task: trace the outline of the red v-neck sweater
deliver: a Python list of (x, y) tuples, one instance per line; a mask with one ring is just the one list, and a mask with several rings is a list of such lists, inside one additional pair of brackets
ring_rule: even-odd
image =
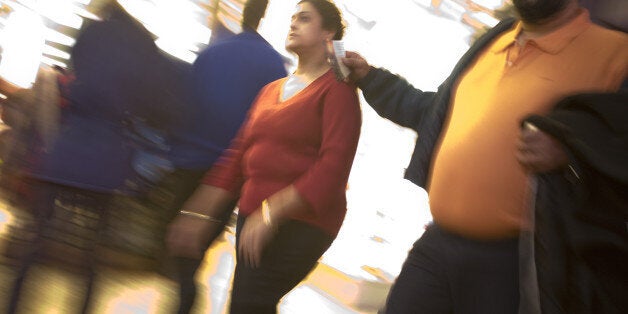
[(293, 184), (310, 209), (307, 214), (289, 217), (321, 228), (334, 237), (338, 233), (346, 212), (346, 185), (356, 150), (361, 126), (361, 113), (356, 88), (343, 82), (337, 82), (331, 69), (285, 102), (281, 100), (282, 91), (286, 78), (270, 83), (261, 90), (253, 105), (248, 118), (229, 148), (215, 164), (205, 177), (204, 183), (239, 194), (239, 213), (245, 216), (261, 208), (261, 201), (288, 186)]

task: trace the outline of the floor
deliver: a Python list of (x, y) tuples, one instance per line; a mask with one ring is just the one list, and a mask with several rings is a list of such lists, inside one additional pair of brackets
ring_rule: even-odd
[[(98, 268), (98, 278), (95, 295), (94, 313), (173, 313), (176, 305), (176, 283), (154, 272), (125, 270), (114, 267), (103, 266)], [(83, 293), (81, 287), (83, 283), (81, 275), (74, 270), (61, 267), (55, 263), (46, 263), (35, 266), (30, 273), (20, 307), (19, 313), (36, 313), (49, 314), (77, 312)], [(202, 267), (197, 276), (197, 280), (204, 287), (199, 293), (201, 297), (193, 313), (226, 313), (234, 261), (234, 237), (232, 233), (226, 233), (224, 237), (208, 251)], [(359, 310), (343, 303), (327, 294), (315, 284), (316, 280), (308, 279), (286, 296), (279, 305), (279, 313), (336, 313), (340, 314), (375, 313), (376, 309), (366, 310)], [(4, 258), (0, 264), (0, 309), (5, 307), (14, 274), (10, 259)], [(319, 267), (314, 272), (319, 273), (327, 270)]]

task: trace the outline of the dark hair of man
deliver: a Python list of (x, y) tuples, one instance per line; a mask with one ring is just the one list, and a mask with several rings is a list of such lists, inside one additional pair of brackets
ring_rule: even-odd
[(568, 6), (573, 0), (514, 0), (512, 1), (518, 15), (522, 21), (531, 24), (540, 24), (546, 22), (554, 17)]
[(241, 25), (243, 28), (247, 27), (254, 30), (257, 30), (261, 19), (264, 15), (268, 4), (268, 0), (248, 0), (244, 6), (242, 20)]
[(335, 31), (335, 36), (334, 34), (333, 40), (341, 40), (344, 34), (345, 25), (343, 23), (341, 14), (339, 10), (333, 2), (326, 0), (303, 0), (298, 3), (309, 3), (314, 6), (322, 18), (322, 25), (323, 29), (330, 31)]

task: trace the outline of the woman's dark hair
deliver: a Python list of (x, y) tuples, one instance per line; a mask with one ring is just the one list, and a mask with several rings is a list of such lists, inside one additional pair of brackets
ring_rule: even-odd
[(333, 40), (341, 40), (344, 34), (345, 26), (342, 19), (341, 13), (334, 3), (328, 0), (303, 0), (298, 3), (309, 3), (313, 5), (321, 16), (322, 18), (322, 25), (323, 29), (331, 31), (335, 31), (335, 36), (334, 34)]

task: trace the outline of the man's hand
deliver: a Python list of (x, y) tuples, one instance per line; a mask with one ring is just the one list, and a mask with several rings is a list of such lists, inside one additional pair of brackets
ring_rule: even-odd
[(366, 76), (370, 70), (370, 66), (367, 62), (362, 56), (355, 52), (351, 51), (346, 51), (346, 57), (342, 58), (342, 62), (351, 70), (351, 72), (347, 79), (348, 81), (352, 82), (356, 82), (360, 80)]
[(246, 217), (246, 220), (243, 226), (239, 241), (238, 253), (242, 258), (246, 265), (253, 268), (258, 268), (261, 264), (261, 258), (264, 250), (267, 245), (272, 239), (276, 231), (274, 227), (266, 225), (263, 220), (260, 209)]
[(172, 223), (168, 227), (168, 231), (166, 237), (166, 245), (170, 254), (175, 256), (202, 259), (210, 237), (215, 233), (217, 228), (224, 227), (218, 223), (184, 215), (178, 215)]
[(546, 172), (559, 169), (568, 165), (568, 157), (563, 146), (555, 139), (549, 135), (541, 131), (532, 124), (526, 123), (523, 128), (520, 134), (517, 146), (517, 152), (516, 156), (519, 163), (523, 166), (526, 171), (538, 173)]

